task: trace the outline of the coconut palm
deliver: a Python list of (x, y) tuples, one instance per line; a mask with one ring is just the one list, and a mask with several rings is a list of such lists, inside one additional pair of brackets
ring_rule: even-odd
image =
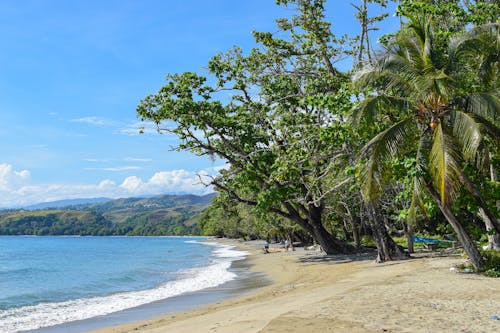
[[(450, 203), (455, 199), (461, 187), (468, 189), (480, 205), (485, 203), (480, 194), (461, 169), (464, 161), (484, 161), (479, 156), (485, 153), (487, 146), (482, 138), (488, 136), (498, 143), (499, 137), (499, 115), (500, 105), (497, 75), (499, 55), (499, 24), (493, 24), (476, 28), (457, 37), (436, 41), (431, 17), (411, 20), (406, 29), (402, 30), (375, 60), (356, 74), (354, 82), (357, 87), (372, 92), (354, 107), (353, 116), (357, 122), (374, 122), (386, 124), (386, 128), (364, 146), (361, 155), (367, 159), (360, 175), (365, 199), (373, 202), (379, 198), (387, 181), (391, 159), (401, 154), (415, 154), (417, 164), (412, 205), (413, 210), (423, 189), (427, 190), (457, 234), (473, 264), (478, 269), (481, 265), (481, 256), (471, 237), (452, 212)], [(500, 232), (498, 220), (484, 207), (496, 232)]]

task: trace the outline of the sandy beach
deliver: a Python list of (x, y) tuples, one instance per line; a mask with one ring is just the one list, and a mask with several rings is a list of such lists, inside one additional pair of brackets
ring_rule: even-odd
[(370, 256), (347, 256), (325, 257), (313, 251), (300, 250), (285, 252), (278, 248), (269, 254), (264, 254), (259, 244), (234, 241), (223, 241), (235, 244), (242, 249), (250, 252), (249, 260), (253, 270), (265, 273), (273, 280), (272, 284), (246, 295), (206, 306), (193, 311), (172, 314), (147, 320), (98, 330), (94, 333), (115, 333), (138, 332), (149, 333), (172, 332), (179, 333), (208, 332), (247, 333), (266, 332), (273, 333), (308, 332), (500, 332), (500, 321), (491, 318), (500, 314), (500, 280), (473, 274), (454, 273), (449, 268), (464, 261), (460, 256), (436, 253), (420, 253), (410, 260), (376, 264)]

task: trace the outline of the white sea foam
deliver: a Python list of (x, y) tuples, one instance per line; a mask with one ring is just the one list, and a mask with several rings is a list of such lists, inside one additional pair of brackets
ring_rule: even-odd
[(53, 303), (43, 303), (36, 305), (4, 310), (0, 310), (0, 332), (8, 333), (34, 329), (61, 324), (67, 322), (86, 319), (127, 309), (186, 293), (217, 286), (234, 279), (236, 275), (228, 270), (232, 261), (243, 259), (247, 253), (243, 251), (237, 251), (231, 246), (204, 242), (204, 244), (216, 247), (213, 251), (216, 257), (208, 266), (204, 267), (186, 270), (179, 275), (179, 279), (168, 282), (153, 289), (115, 294), (103, 297), (97, 297)]
[(226, 245), (222, 246), (218, 243), (208, 242), (204, 242), (204, 244), (213, 245), (211, 246), (216, 246), (218, 247), (214, 250), (214, 254), (219, 257), (224, 258), (231, 258), (234, 260), (240, 260), (245, 258), (249, 253), (245, 251), (240, 250), (236, 250), (236, 246), (230, 246)]

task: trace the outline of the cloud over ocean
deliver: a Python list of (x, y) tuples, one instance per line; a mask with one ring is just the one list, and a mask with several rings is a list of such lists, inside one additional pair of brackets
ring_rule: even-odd
[(16, 170), (13, 165), (2, 163), (0, 167), (0, 195), (2, 199), (1, 208), (22, 206), (42, 202), (46, 202), (65, 199), (102, 197), (116, 198), (148, 195), (189, 193), (201, 195), (211, 193), (212, 189), (200, 183), (199, 175), (213, 175), (218, 168), (194, 172), (181, 169), (155, 172), (149, 179), (143, 179), (137, 176), (127, 176), (120, 182), (108, 179), (104, 179), (95, 184), (88, 184), (76, 182), (72, 183), (58, 183), (48, 184), (38, 183), (33, 179), (29, 170)]

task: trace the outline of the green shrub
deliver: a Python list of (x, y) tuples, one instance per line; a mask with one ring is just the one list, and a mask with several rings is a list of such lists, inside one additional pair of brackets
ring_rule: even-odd
[(482, 255), (484, 259), (484, 267), (480, 272), (488, 276), (493, 277), (500, 277), (500, 251), (492, 250), (489, 251), (484, 251), (483, 250)]

